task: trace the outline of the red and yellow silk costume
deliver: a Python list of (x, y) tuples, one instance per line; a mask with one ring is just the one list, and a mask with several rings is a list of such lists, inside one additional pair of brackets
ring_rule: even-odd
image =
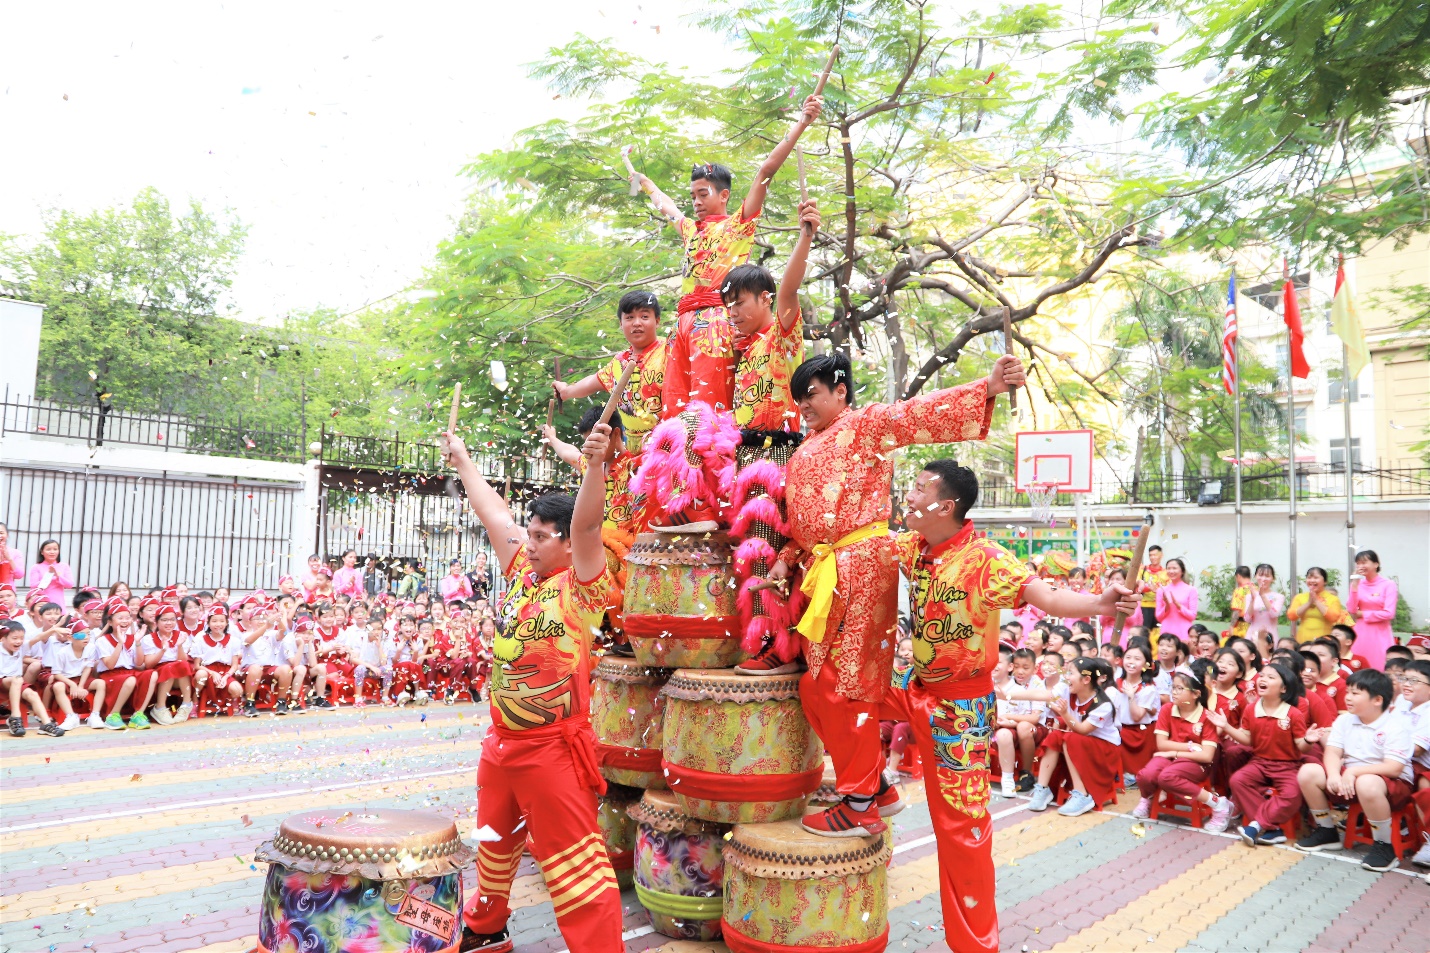
[(665, 342), (656, 341), (637, 356), (630, 347), (614, 358), (596, 374), (601, 389), (611, 392), (619, 381), (625, 364), (634, 356), (637, 363), (619, 403), (626, 446), (632, 454), (639, 454), (646, 436), (660, 420), (667, 350)]
[[(898, 554), (894, 537), (888, 534), (894, 450), (902, 446), (985, 439), (993, 406), (984, 380), (904, 401), (843, 410), (827, 428), (807, 435), (789, 463), (785, 498), (792, 542), (785, 547), (785, 562), (804, 554), (807, 560), (832, 559), (838, 576), (822, 630), (803, 642), (808, 670), (801, 682), (801, 699), (808, 719), (825, 744), (835, 765), (837, 793), (871, 798), (878, 790), (882, 765), (879, 731), (879, 708), (891, 679), (897, 619)], [(811, 596), (811, 611), (821, 603), (817, 594)], [(799, 627), (808, 636), (807, 615)]]
[(913, 621), (914, 667), (898, 677), (884, 702), (911, 724), (924, 767), (927, 798), (937, 844), (944, 933), (952, 950), (998, 950), (998, 937), (991, 819), (987, 810), (990, 788), (988, 753), (997, 719), (991, 672), (998, 661), (998, 626), (1001, 610), (1022, 606), (1025, 587), (1035, 578), (1018, 559), (993, 542), (980, 537), (970, 520), (952, 537), (934, 548), (917, 532), (897, 536), (898, 561), (910, 581), (910, 607)]
[(720, 287), (729, 271), (749, 259), (759, 215), (744, 219), (742, 213), (735, 216), (713, 216), (694, 222), (682, 216), (672, 222), (686, 244), (682, 272), (682, 296), (678, 305), (677, 323), (667, 342), (662, 417), (669, 418), (682, 412), (690, 402), (704, 402), (717, 411), (730, 411), (734, 405), (733, 394), (734, 354), (734, 333), (720, 295)]
[(589, 721), (591, 642), (606, 609), (609, 579), (604, 569), (595, 580), (579, 581), (570, 567), (540, 579), (521, 549), (504, 572), (512, 587), (503, 606), (503, 626), (493, 645), (496, 662), (490, 691), (492, 728), (483, 741), (478, 770), (478, 827), (498, 836), (478, 843), (478, 883), (462, 911), (465, 924), (479, 935), (500, 932), (509, 918), (511, 886), (528, 839), (549, 891), (564, 940), (573, 953), (621, 953), (621, 897), (597, 821), (597, 795), (606, 791), (596, 763), (595, 740)]

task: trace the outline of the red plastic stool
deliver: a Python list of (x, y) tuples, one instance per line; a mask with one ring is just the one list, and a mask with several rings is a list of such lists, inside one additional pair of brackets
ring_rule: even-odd
[[(1391, 830), (1391, 844), (1398, 858), (1410, 851), (1418, 848), (1423, 837), (1417, 811), (1412, 804), (1397, 810), (1393, 810), (1390, 818)], [(1351, 802), (1346, 818), (1344, 848), (1360, 845), (1371, 845), (1374, 841), (1373, 832), (1357, 799)], [(1402, 824), (1406, 829), (1406, 833), (1402, 834)]]
[[(1152, 799), (1149, 812), (1149, 820), (1159, 820), (1159, 814), (1163, 812), (1186, 817), (1194, 829), (1201, 829), (1205, 821), (1211, 817), (1212, 807), (1194, 798), (1187, 798), (1173, 794), (1165, 789), (1160, 789), (1158, 797)], [(1202, 789), (1210, 792), (1211, 788), (1209, 781), (1203, 783)]]

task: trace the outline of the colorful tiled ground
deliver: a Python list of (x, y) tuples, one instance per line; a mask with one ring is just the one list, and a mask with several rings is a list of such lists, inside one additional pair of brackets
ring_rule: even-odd
[[(206, 719), (175, 728), (119, 733), (81, 729), (58, 741), (38, 735), (0, 741), (0, 949), (12, 953), (243, 951), (254, 943), (262, 868), (251, 864), (253, 848), (288, 814), (317, 805), (367, 805), (426, 809), (456, 816), (464, 835), (474, 826), (474, 764), (487, 715), (470, 705), (397, 711), (373, 708), (258, 720)], [(1378, 876), (1360, 868), (1352, 855), (1308, 856), (1283, 848), (1248, 849), (1234, 839), (1102, 813), (1072, 819), (1026, 811), (1026, 801), (994, 799), (1002, 946), (1008, 951), (1351, 951), (1430, 951), (1430, 884), (1404, 870)], [(921, 784), (908, 787), (909, 809), (895, 819), (890, 950), (944, 951), (932, 836)], [(559, 953), (564, 950), (540, 876), (528, 860), (519, 871), (511, 925), (518, 953)], [(678, 942), (653, 934), (632, 892), (624, 897), (628, 951), (724, 952), (724, 945)]]

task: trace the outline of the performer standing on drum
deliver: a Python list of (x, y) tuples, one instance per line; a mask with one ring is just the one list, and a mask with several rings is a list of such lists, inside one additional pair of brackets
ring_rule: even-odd
[(478, 828), (490, 834), (478, 848), (478, 887), (463, 909), (462, 952), (504, 953), (513, 947), (507, 930), (510, 890), (528, 835), (552, 900), (558, 926), (571, 953), (621, 953), (621, 897), (597, 822), (597, 797), (606, 787), (596, 767), (595, 740), (589, 721), (591, 645), (606, 607), (609, 579), (601, 535), (610, 426), (598, 423), (581, 451), (590, 460), (577, 495), (547, 494), (531, 503), (527, 528), (515, 525), (505, 500), (482, 478), (461, 440), (448, 432), (439, 437), (443, 453), (463, 481), (471, 507), (483, 523), (511, 587), (502, 607), (504, 626), (493, 644), (496, 663), (490, 687), (492, 727), (483, 742), (478, 771)]
[(893, 403), (854, 409), (854, 381), (848, 356), (837, 351), (805, 361), (795, 372), (790, 385), (809, 432), (788, 464), (786, 499), (791, 541), (769, 574), (771, 579), (783, 578), (797, 561), (807, 562), (802, 590), (811, 599), (798, 625), (809, 667), (800, 686), (805, 714), (832, 757), (841, 804), (803, 820), (805, 829), (828, 836), (861, 836), (884, 831), (884, 818), (903, 808), (896, 790), (883, 779), (878, 710), (890, 680), (896, 639), (898, 559), (888, 525), (894, 450), (902, 446), (986, 439), (995, 397), (1025, 383), (1024, 368), (1014, 356), (1001, 356), (987, 379)]
[(947, 943), (956, 952), (999, 949), (991, 823), (987, 810), (991, 782), (987, 758), (997, 717), (992, 672), (998, 661), (999, 611), (1031, 604), (1056, 617), (1112, 615), (1119, 609), (1132, 614), (1139, 600), (1131, 590), (1111, 584), (1099, 597), (1050, 586), (1030, 572), (1023, 562), (977, 532), (966, 512), (976, 503), (980, 486), (973, 471), (948, 458), (928, 462), (907, 495), (905, 521), (912, 531), (897, 535), (898, 559), (910, 582), (910, 606), (913, 619), (914, 666), (897, 676), (884, 701), (911, 724), (924, 766), (927, 798), (937, 843), (944, 928)]

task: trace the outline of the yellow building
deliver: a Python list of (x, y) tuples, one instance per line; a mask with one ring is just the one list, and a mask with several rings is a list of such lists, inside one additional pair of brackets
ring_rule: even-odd
[(1411, 448), (1430, 440), (1430, 323), (1408, 333), (1403, 327), (1413, 312), (1399, 297), (1409, 286), (1430, 286), (1430, 235), (1422, 233), (1398, 249), (1391, 240), (1368, 247), (1354, 263), (1354, 288), (1373, 358), (1376, 423), (1375, 443), (1378, 454), (1387, 466), (1407, 466), (1430, 455)]

